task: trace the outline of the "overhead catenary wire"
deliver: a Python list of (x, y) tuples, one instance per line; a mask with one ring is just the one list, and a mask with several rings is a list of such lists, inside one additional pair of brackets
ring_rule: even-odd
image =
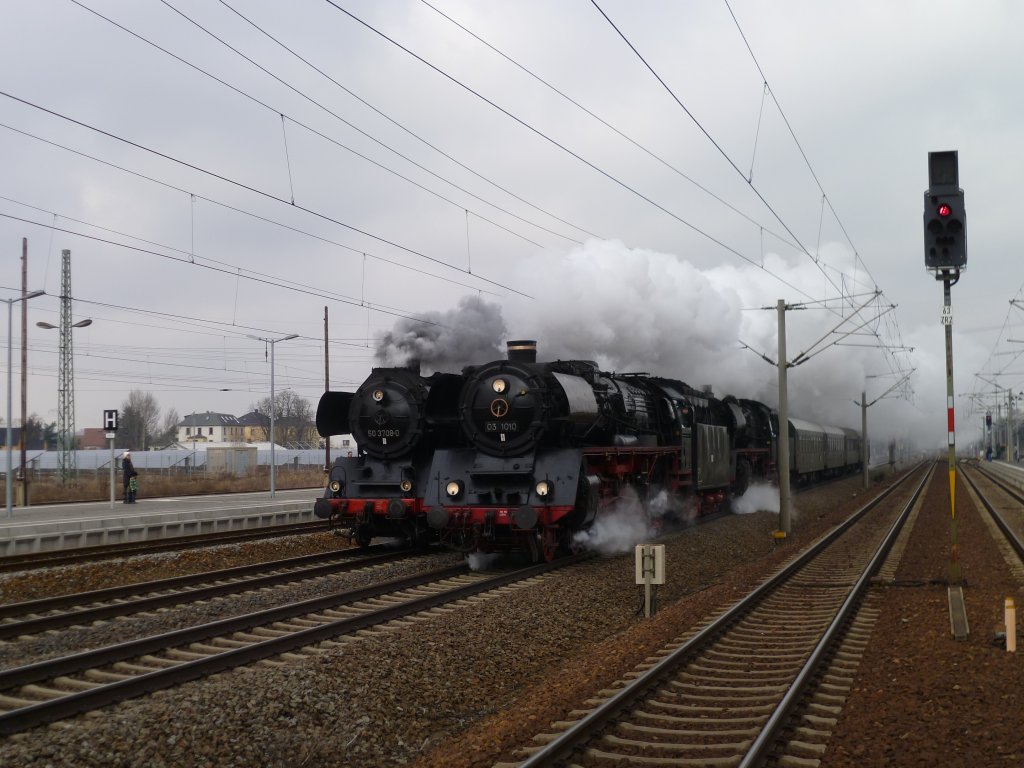
[[(602, 9), (596, 0), (590, 0), (601, 15), (677, 104), (691, 120), (727, 162), (747, 183), (750, 188), (768, 210), (783, 227), (796, 243), (799, 249), (816, 263), (813, 257), (797, 236), (732, 159), (690, 110), (684, 104), (670, 87), (622, 31)], [(837, 291), (841, 293), (839, 286), (833, 284)]]
[[(491, 295), (499, 295), (494, 292), (461, 282), (457, 280), (413, 267), (387, 258), (331, 239), (209, 197), (189, 192), (185, 189), (156, 178), (75, 149), (0, 122), (0, 127), (32, 139), (172, 190), (190, 195), (191, 201), (192, 245), (189, 254), (194, 257), (195, 253), (195, 220), (194, 201), (199, 200), (254, 219), (319, 241), (361, 255), (390, 265), (475, 291), (482, 291)], [(123, 234), (100, 226), (60, 214), (62, 218), (106, 231)], [(10, 198), (0, 196), (0, 198), (45, 213), (52, 213), (45, 209)], [(128, 237), (154, 245), (180, 251), (133, 235), (124, 234)], [(53, 213), (55, 220), (59, 214)]]
[[(196, 65), (76, 0), (70, 0), (76, 5), (209, 78), (271, 112), (288, 118), (293, 124), (348, 152), (457, 208), (462, 208), (461, 204), (425, 186), (335, 139), (292, 116), (285, 115), (282, 111)], [(280, 83), (333, 117), (421, 170), (466, 194), (514, 218), (556, 236), (578, 243), (581, 242), (533, 222), (505, 209), (446, 179), (367, 133), (257, 63), (165, 1), (160, 0), (169, 8), (229, 49)], [(481, 219), (506, 232), (538, 247), (542, 246), (524, 235), (478, 213)]]
[(577, 224), (571, 222), (531, 202), (470, 167), (449, 153), (430, 142), (356, 93), (306, 58), (258, 25), (224, 0), (218, 0), (221, 4), (248, 24), (359, 102), (399, 129), (476, 177), (522, 203), (547, 216), (591, 237), (603, 239), (603, 237)]
[[(47, 224), (0, 212), (0, 217), (37, 226), (44, 229), (49, 228), (63, 233), (122, 248), (221, 273), (231, 275), (232, 270), (147, 249)], [(331, 300), (354, 306), (369, 306), (376, 311), (386, 314), (430, 325), (440, 325), (439, 323), (403, 313), (384, 305), (368, 304), (337, 294), (331, 294), (321, 289), (289, 285), (260, 277), (257, 273), (244, 275), (237, 273), (248, 280), (305, 294), (319, 298)]]
[[(419, 1), (436, 13), (529, 76), (592, 118), (657, 162), (750, 223), (760, 228), (765, 229), (759, 222), (678, 168), (660, 155), (656, 153), (554, 85), (490, 42), (426, 0)], [(795, 249), (797, 246), (780, 235), (767, 229), (775, 238)]]
[[(232, 333), (244, 337), (248, 333), (261, 333), (271, 335), (281, 333), (276, 329), (271, 329), (262, 327), (232, 324), (224, 321), (150, 309), (74, 297), (73, 302), (75, 303), (149, 315), (177, 321), (186, 324), (196, 324), (203, 328), (208, 328), (214, 326), (223, 326), (216, 335), (220, 336), (226, 333)], [(6, 286), (0, 286), (0, 290), (6, 290)]]
[[(177, 368), (246, 374), (252, 371), (232, 369), (225, 364), (214, 367), (200, 365), (195, 361), (203, 358), (194, 347), (182, 348), (181, 352), (170, 353), (159, 347), (127, 348), (122, 345), (88, 345), (78, 351), (78, 356), (84, 360), (94, 359), (135, 363), (143, 353), (152, 364)], [(240, 340), (249, 335), (248, 332), (274, 334), (280, 331), (256, 326), (213, 327), (229, 325), (221, 321), (79, 298), (74, 298), (74, 303), (161, 318), (164, 322), (158, 326), (151, 326), (133, 319), (133, 327), (158, 327), (166, 329), (168, 322), (174, 322), (182, 332), (223, 338), (230, 336)], [(315, 390), (323, 384), (318, 366), (319, 357), (308, 358), (312, 367), (307, 369), (293, 363), (284, 379), (294, 382), (306, 382), (305, 386)], [(113, 371), (108, 368), (97, 371), (80, 368), (76, 376), (97, 380), (139, 383), (130, 372)], [(341, 339), (330, 339), (331, 345), (352, 350), (364, 350), (364, 346)], [(31, 349), (38, 353), (55, 354), (52, 345), (33, 344)], [(182, 378), (163, 373), (160, 379), (177, 381)], [(166, 362), (162, 358), (175, 359), (186, 358), (188, 363)], [(126, 321), (92, 315), (98, 319), (116, 323)], [(248, 355), (239, 350), (235, 356), (241, 360), (250, 359)], [(104, 374), (103, 378), (86, 376), (87, 373)], [(34, 373), (39, 373), (41, 369), (37, 361)], [(297, 357), (292, 353), (291, 360), (302, 359), (301, 354)], [(343, 384), (355, 384), (359, 382), (344, 380)], [(122, 354), (108, 354), (107, 350)], [(231, 379), (224, 383), (235, 384)], [(318, 350), (320, 341), (316, 339)]]
[[(0, 194), (0, 199), (24, 207), (59, 218), (99, 230), (186, 255), (190, 257), (190, 264), (195, 262), (195, 250), (188, 251), (166, 244), (150, 240), (128, 233), (49, 210)], [(289, 285), (304, 289), (323, 290), (278, 276), (243, 267), (206, 256), (200, 256), (201, 260), (246, 272), (262, 277), (275, 280), (286, 286)], [(381, 259), (385, 262), (416, 273), (425, 275), (457, 285), (494, 296), (499, 295), (492, 291), (486, 290), (405, 265), (398, 264), (390, 260)], [(313, 234), (294, 230), (327, 243), (348, 249), (348, 247)], [(366, 306), (365, 293), (361, 293), (359, 306)], [(380, 303), (373, 303), (373, 305), (395, 310), (399, 309)], [(364, 266), (367, 254), (361, 251)], [(290, 229), (295, 229), (282, 224), (280, 226)]]
[[(842, 287), (835, 282), (824, 268), (822, 264), (803, 244), (800, 239), (753, 183), (752, 176), (745, 176), (743, 172), (704, 126), (679, 98), (668, 84), (633, 44), (625, 34), (604, 11), (596, 0), (591, 0), (592, 4), (612, 28), (669, 95), (704, 135), (712, 145), (741, 178), (746, 180), (750, 188), (761, 202), (782, 226), (798, 245), (800, 250), (821, 270), (824, 277), (841, 297), (845, 293)], [(854, 253), (856, 263), (863, 263), (844, 228), (842, 229)], [(765, 76), (755, 58), (755, 64), (765, 86), (771, 94), (771, 89)], [(811, 168), (811, 172), (820, 191), (827, 201), (823, 188)], [(800, 146), (800, 151), (810, 168), (806, 155)], [(796, 137), (787, 121), (792, 136), (795, 142)], [(865, 272), (871, 277), (870, 272), (865, 268)], [(748, 43), (748, 51), (753, 55)], [(879, 316), (886, 313), (880, 311)], [(772, 94), (773, 102), (775, 99), (774, 94)], [(837, 215), (835, 220), (839, 221)], [(881, 290), (878, 295), (881, 296)]]
[(870, 272), (860, 256), (858, 251), (838, 214), (835, 210), (799, 140), (773, 90), (769, 85), (765, 75), (728, 0), (723, 0), (744, 43), (764, 83), (765, 91), (772, 99), (790, 134), (825, 202), (831, 211), (836, 222), (854, 253), (855, 259), (859, 262), (870, 277)]
[[(114, 140), (208, 176), (262, 197), (282, 204), (358, 233), (413, 255), (463, 273), (467, 271), (440, 259), (429, 255), (341, 221), (326, 214), (298, 204), (292, 204), (287, 200), (274, 194), (215, 172), (126, 138), (42, 106), (4, 91), (0, 91), (0, 95), (35, 109)], [(528, 294), (494, 280), (474, 274), (474, 278), (527, 298), (534, 298)]]
[[(324, 0), (331, 6), (455, 84), (504, 114), (516, 122), (599, 173), (711, 241), (773, 277), (802, 296), (811, 297), (807, 292), (766, 268), (762, 261), (753, 259), (692, 224), (606, 171), (587, 160), (567, 147), (475, 90), (365, 21), (332, 0)], [(754, 189), (755, 193), (795, 241), (799, 249), (810, 256), (806, 248), (764, 198)], [(843, 293), (820, 264), (825, 280), (831, 282), (839, 294)], [(719, 147), (719, 150), (739, 173), (743, 174)], [(713, 144), (713, 138), (700, 126)], [(634, 47), (634, 52), (643, 60)], [(685, 107), (676, 99), (685, 112)]]
[(801, 295), (810, 297), (805, 291), (765, 267), (756, 260), (750, 257), (688, 221), (607, 171), (599, 167), (537, 128), (459, 80), (436, 65), (425, 59), (364, 20), (355, 15), (332, 0), (323, 0), (335, 9), (417, 60), (440, 75), (489, 105), (547, 142), (579, 161), (596, 172), (718, 246), (766, 273)]

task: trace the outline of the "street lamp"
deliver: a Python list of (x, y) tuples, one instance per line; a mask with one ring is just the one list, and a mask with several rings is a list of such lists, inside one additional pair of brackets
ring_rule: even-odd
[[(77, 461), (75, 449), (75, 423), (73, 357), (73, 330), (91, 325), (92, 319), (86, 319), (71, 324), (70, 303), (62, 302), (59, 349), (58, 402), (58, 427), (57, 438), (58, 464), (62, 484), (77, 476)], [(36, 326), (45, 329), (53, 329), (59, 327), (47, 322), (39, 321)], [(70, 287), (63, 292), (70, 293)]]
[(247, 338), (258, 340), (270, 345), (271, 378), (270, 413), (270, 443), (271, 457), (270, 480), (270, 497), (275, 498), (276, 461), (275, 454), (275, 414), (276, 408), (275, 404), (274, 371), (274, 348), (276, 343), (297, 338), (299, 334), (290, 334), (281, 338), (273, 339), (251, 335), (247, 335)]
[[(93, 320), (91, 319), (85, 319), (72, 324), (71, 328), (77, 328), (86, 327), (92, 324)], [(35, 324), (40, 328), (47, 329), (54, 329), (59, 327), (44, 321), (39, 321)]]
[[(7, 384), (7, 417), (6, 440), (6, 518), (13, 518), (13, 468), (12, 445), (12, 391), (13, 387), (12, 370), (12, 353), (13, 303), (21, 301), (25, 301), (45, 294), (44, 290), (37, 290), (26, 294), (22, 296), (9, 299), (0, 299), (8, 304), (8, 327)], [(24, 432), (24, 423), (21, 428)]]
[[(909, 379), (916, 370), (915, 367), (898, 380), (881, 395), (868, 403), (866, 396), (866, 382), (862, 389), (861, 398), (859, 402), (855, 400), (853, 402), (861, 407), (862, 415), (862, 441), (861, 452), (863, 475), (863, 485), (864, 489), (870, 488), (869, 469), (869, 446), (867, 426), (867, 408), (873, 405), (887, 396), (894, 390)], [(866, 374), (864, 380), (887, 377), (893, 374)]]

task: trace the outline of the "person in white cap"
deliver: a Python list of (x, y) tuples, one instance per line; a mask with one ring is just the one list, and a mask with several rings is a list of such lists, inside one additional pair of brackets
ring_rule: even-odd
[(134, 467), (131, 457), (130, 451), (125, 451), (122, 458), (122, 479), (124, 490), (124, 503), (135, 503), (135, 498), (136, 492), (133, 480), (138, 474)]

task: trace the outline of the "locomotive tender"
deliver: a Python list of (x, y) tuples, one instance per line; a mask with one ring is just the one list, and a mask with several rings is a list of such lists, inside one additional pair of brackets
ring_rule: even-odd
[[(326, 496), (316, 502), (315, 514), (351, 529), (358, 543), (365, 545), (375, 535), (402, 535), (414, 541), (440, 539), (446, 546), (463, 551), (521, 550), (548, 560), (574, 546), (573, 535), (590, 527), (601, 514), (620, 509), (657, 526), (662, 515), (685, 520), (716, 510), (731, 496), (741, 496), (751, 482), (776, 477), (777, 414), (759, 401), (714, 396), (676, 380), (639, 374), (614, 374), (600, 371), (594, 362), (577, 360), (537, 363), (535, 341), (509, 341), (508, 358), (466, 368), (461, 376), (440, 373), (426, 379), (410, 369), (376, 369), (354, 395), (326, 392), (318, 407), (317, 424), (320, 435), (339, 434), (347, 424), (360, 446), (359, 457), (339, 458), (332, 467)], [(793, 473), (797, 481), (855, 470), (861, 464), (857, 432), (790, 420)]]

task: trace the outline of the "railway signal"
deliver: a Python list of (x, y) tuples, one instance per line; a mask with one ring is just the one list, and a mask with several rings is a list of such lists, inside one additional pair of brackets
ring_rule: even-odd
[(928, 160), (929, 188), (925, 192), (924, 227), (925, 264), (927, 269), (935, 271), (935, 279), (943, 281), (944, 295), (942, 319), (944, 328), (946, 359), (948, 450), (947, 455), (951, 517), (950, 532), (951, 540), (948, 596), (952, 631), (956, 639), (965, 639), (969, 633), (962, 590), (962, 576), (958, 555), (956, 507), (955, 419), (954, 406), (951, 292), (967, 262), (964, 192), (959, 186), (957, 151), (929, 152)]
[(957, 151), (929, 153), (929, 187), (924, 194), (924, 240), (926, 269), (937, 271), (936, 278), (943, 280), (942, 273), (951, 270), (959, 271), (966, 268), (967, 259), (966, 236), (966, 216), (963, 190), (959, 188)]

